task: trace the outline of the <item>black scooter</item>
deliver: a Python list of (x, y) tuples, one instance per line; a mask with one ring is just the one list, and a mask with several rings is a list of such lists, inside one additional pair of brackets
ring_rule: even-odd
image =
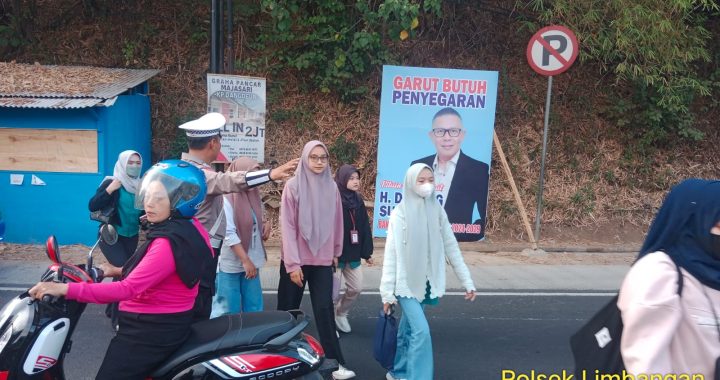
[[(300, 310), (287, 312), (275, 311), (229, 315), (193, 324), (189, 339), (147, 379), (153, 380), (240, 379), (254, 380), (323, 379), (318, 370), (324, 359), (324, 350), (317, 340), (303, 331), (309, 323), (308, 319)], [(71, 349), (73, 332), (87, 304), (65, 299), (46, 296), (41, 300), (34, 300), (25, 291), (7, 303), (0, 311), (0, 380), (40, 379), (47, 380), (65, 380), (63, 364), (65, 356)], [(101, 239), (111, 244), (118, 237), (111, 225), (101, 227), (101, 237), (90, 250), (86, 265), (74, 265), (62, 262), (55, 237), (47, 238), (46, 253), (52, 263), (40, 281), (71, 282), (101, 282), (104, 274), (92, 264), (92, 254)]]

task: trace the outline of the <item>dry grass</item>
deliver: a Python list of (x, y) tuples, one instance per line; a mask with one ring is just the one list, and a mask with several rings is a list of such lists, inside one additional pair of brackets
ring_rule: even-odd
[[(548, 228), (571, 228), (588, 232), (597, 241), (611, 240), (625, 229), (644, 231), (668, 187), (685, 177), (717, 177), (720, 157), (706, 153), (720, 141), (720, 137), (710, 126), (717, 115), (706, 114), (697, 124), (708, 131), (708, 140), (698, 143), (678, 142), (656, 150), (648, 156), (627, 158), (635, 143), (628, 132), (615, 127), (602, 112), (612, 100), (612, 86), (593, 64), (577, 62), (571, 70), (555, 78), (545, 180), (543, 222)], [(206, 22), (209, 18), (209, 2), (190, 9), (171, 0), (115, 3), (107, 16), (88, 20), (66, 11), (77, 2), (65, 1), (42, 1), (36, 27), (38, 41), (13, 58), (19, 62), (53, 64), (162, 69), (162, 73), (151, 81), (153, 142), (154, 159), (168, 158), (177, 143), (176, 126), (186, 119), (202, 114), (206, 105), (205, 76), (208, 65), (209, 41)], [(513, 18), (502, 10), (513, 2), (496, 1), (485, 4), (492, 12), (455, 5), (446, 11), (444, 20), (435, 22), (423, 21), (418, 37), (390, 46), (398, 53), (400, 65), (434, 67), (470, 68), (501, 71), (496, 127), (530, 220), (534, 220), (542, 143), (543, 113), (547, 80), (533, 72), (525, 61), (525, 48), (531, 32), (519, 30)], [(267, 76), (269, 92), (276, 91), (269, 97), (266, 148), (266, 157), (282, 162), (298, 155), (305, 142), (315, 138), (331, 144), (340, 136), (359, 145), (359, 154), (354, 164), (362, 169), (365, 199), (373, 198), (377, 155), (380, 69), (363, 84), (371, 88), (366, 97), (350, 104), (343, 103), (335, 96), (300, 88), (303, 79), (295, 72), (269, 73), (255, 72), (246, 74)], [(493, 159), (488, 221), (489, 239), (526, 239), (508, 182), (495, 151)], [(237, 58), (257, 57), (263, 54), (246, 46), (253, 30), (246, 25), (235, 33)], [(278, 200), (281, 187), (268, 186), (263, 190), (271, 204)], [(273, 115), (281, 111), (292, 116), (278, 122)], [(276, 211), (270, 210), (271, 219), (278, 217)], [(51, 28), (59, 19), (62, 27)]]

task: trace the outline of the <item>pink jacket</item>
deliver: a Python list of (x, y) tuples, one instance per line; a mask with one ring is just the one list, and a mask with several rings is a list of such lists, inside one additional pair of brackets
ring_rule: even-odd
[[(712, 379), (715, 371), (715, 361), (720, 355), (720, 339), (716, 326), (720, 321), (715, 320), (710, 302), (720, 316), (720, 291), (706, 287), (686, 271), (682, 270), (684, 284), (681, 295), (677, 294), (677, 271), (674, 262), (663, 252), (654, 252), (643, 257), (632, 266), (623, 283), (619, 294), (618, 307), (621, 311), (624, 328), (621, 340), (621, 352), (628, 373), (635, 375), (642, 374), (689, 374), (691, 379), (693, 374), (703, 374), (705, 379)], [(710, 299), (706, 298), (703, 287)]]
[(286, 188), (282, 195), (281, 212), (280, 219), (282, 235), (282, 244), (281, 255), (287, 272), (290, 273), (295, 271), (303, 265), (326, 266), (332, 266), (333, 258), (341, 256), (344, 236), (343, 224), (342, 205), (339, 193), (337, 193), (336, 202), (335, 215), (326, 215), (334, 220), (333, 228), (333, 232), (321, 248), (316, 257), (312, 254), (305, 239), (301, 236), (299, 228), (297, 227), (298, 215), (298, 207), (296, 194), (292, 194), (292, 190)]
[[(119, 310), (134, 313), (156, 314), (185, 312), (193, 308), (194, 302), (198, 292), (198, 284), (190, 289), (185, 286), (176, 272), (175, 263), (169, 240), (165, 238), (157, 238), (150, 245), (145, 256), (127, 278), (116, 282), (90, 283), (70, 283), (66, 298), (89, 303), (110, 303), (120, 301)], [(193, 218), (193, 223), (210, 248), (209, 238), (207, 233), (197, 219)]]

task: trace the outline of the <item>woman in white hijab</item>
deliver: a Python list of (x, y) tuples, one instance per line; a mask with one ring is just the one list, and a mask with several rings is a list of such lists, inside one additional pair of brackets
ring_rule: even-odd
[(127, 150), (120, 153), (114, 168), (113, 176), (106, 177), (97, 189), (96, 194), (89, 200), (89, 210), (92, 212), (105, 209), (109, 207), (114, 207), (115, 211), (110, 218), (110, 224), (116, 228), (119, 236), (117, 243), (113, 245), (108, 245), (101, 242), (100, 247), (103, 253), (111, 264), (118, 267), (122, 267), (130, 256), (134, 253), (138, 243), (139, 219), (141, 212), (134, 207), (135, 197), (141, 176), (142, 158), (138, 152), (131, 150)]
[(397, 350), (393, 368), (385, 377), (389, 380), (398, 379), (433, 380), (433, 356), (429, 326), (423, 312), (423, 304), (435, 305), (444, 294), (446, 282), (445, 265), (447, 259), (466, 291), (465, 299), (473, 301), (475, 297), (475, 286), (465, 263), (445, 212), (434, 196), (435, 190), (433, 171), (429, 166), (419, 163), (411, 166), (405, 175), (402, 200), (393, 211), (390, 217), (386, 241), (380, 291), (385, 313), (391, 313), (392, 305), (399, 303), (403, 311), (398, 331)]
[[(113, 176), (106, 176), (89, 202), (89, 211), (94, 211), (115, 209), (110, 214), (109, 224), (113, 225), (118, 233), (118, 241), (112, 245), (108, 245), (104, 241), (100, 241), (99, 245), (104, 255), (113, 266), (123, 267), (126, 262), (134, 253), (138, 245), (139, 233), (139, 218), (143, 211), (135, 208), (135, 196), (140, 183), (142, 163), (141, 155), (137, 152), (132, 150), (127, 150), (120, 153), (114, 168)], [(106, 315), (111, 318), (112, 327), (117, 328), (117, 303), (112, 303), (106, 309)]]

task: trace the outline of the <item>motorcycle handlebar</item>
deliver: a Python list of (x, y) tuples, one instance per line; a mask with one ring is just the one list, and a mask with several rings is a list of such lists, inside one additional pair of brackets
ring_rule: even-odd
[(104, 277), (104, 271), (101, 269), (97, 267), (93, 267), (92, 270), (94, 272), (93, 275), (94, 279), (95, 277), (95, 282), (97, 282), (98, 283), (103, 281)]

